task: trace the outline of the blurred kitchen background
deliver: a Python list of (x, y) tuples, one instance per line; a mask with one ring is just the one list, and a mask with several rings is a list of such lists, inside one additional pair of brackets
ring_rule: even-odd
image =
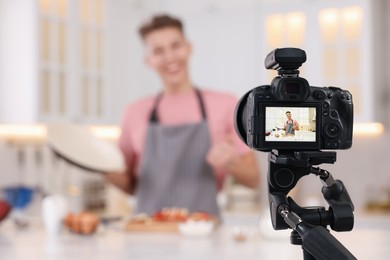
[[(353, 93), (355, 109), (355, 127), (353, 149), (338, 152), (336, 165), (322, 165), (337, 178), (344, 181), (359, 213), (369, 209), (389, 210), (390, 192), (390, 176), (387, 168), (386, 155), (390, 146), (390, 80), (389, 76), (390, 44), (390, 1), (382, 0), (239, 0), (0, 0), (0, 187), (3, 191), (10, 187), (26, 187), (36, 190), (41, 194), (67, 194), (75, 211), (83, 209), (100, 209), (115, 215), (131, 210), (131, 201), (114, 188), (104, 183), (100, 175), (88, 173), (57, 158), (45, 144), (45, 124), (56, 122), (69, 122), (90, 126), (96, 135), (114, 142), (119, 134), (118, 126), (125, 106), (130, 102), (159, 90), (160, 84), (156, 76), (143, 64), (143, 47), (137, 33), (138, 26), (153, 14), (167, 13), (179, 16), (184, 21), (187, 35), (194, 47), (191, 69), (193, 81), (197, 86), (231, 92), (238, 97), (258, 85), (269, 84), (275, 73), (264, 68), (264, 58), (273, 48), (293, 46), (305, 49), (308, 58), (300, 73), (314, 86), (336, 86), (347, 89)], [(250, 191), (228, 179), (220, 199), (221, 205), (227, 210), (244, 211), (257, 210), (267, 207), (267, 154), (258, 152), (258, 161), (263, 175), (260, 191)], [(311, 205), (322, 203), (319, 178), (306, 177), (293, 193), (301, 203)]]

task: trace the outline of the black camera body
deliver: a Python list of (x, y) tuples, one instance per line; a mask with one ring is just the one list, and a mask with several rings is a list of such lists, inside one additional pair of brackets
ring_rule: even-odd
[(306, 60), (306, 55), (303, 50), (295, 48), (283, 48), (272, 51), (265, 59), (265, 65), (267, 69), (274, 69), (278, 71), (279, 75), (273, 79), (270, 85), (265, 85), (254, 88), (243, 96), (236, 107), (235, 116), (235, 124), (236, 130), (241, 139), (251, 148), (261, 151), (269, 151), (273, 149), (292, 150), (349, 149), (352, 145), (353, 123), (353, 105), (351, 92), (335, 87), (320, 87), (310, 86), (306, 79), (299, 77), (298, 69)]

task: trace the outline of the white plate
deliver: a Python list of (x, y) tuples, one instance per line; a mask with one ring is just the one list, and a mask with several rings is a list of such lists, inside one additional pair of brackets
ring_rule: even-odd
[(210, 221), (198, 221), (188, 220), (187, 222), (179, 224), (178, 228), (179, 228), (180, 233), (185, 236), (192, 237), (203, 237), (209, 235), (210, 235), (214, 228), (214, 222)]
[(123, 156), (120, 150), (115, 144), (103, 139), (96, 137), (84, 127), (78, 125), (68, 124), (54, 124), (47, 126), (47, 141), (49, 146), (56, 154), (70, 163), (84, 169), (91, 171), (100, 173), (118, 171), (123, 171), (125, 167)]

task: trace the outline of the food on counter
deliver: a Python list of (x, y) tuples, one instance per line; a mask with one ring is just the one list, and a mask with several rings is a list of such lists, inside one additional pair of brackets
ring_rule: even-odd
[(138, 224), (145, 224), (149, 222), (154, 221), (152, 219), (149, 215), (145, 214), (139, 214), (134, 216), (133, 216), (130, 221), (131, 223)]
[(205, 212), (194, 212), (190, 214), (189, 219), (189, 220), (196, 221), (215, 221), (214, 217), (209, 214)]
[(183, 222), (187, 220), (189, 214), (187, 209), (183, 208), (165, 208), (160, 211), (157, 212), (152, 216), (153, 220), (161, 222)]
[(126, 230), (131, 231), (158, 231), (179, 232), (179, 224), (184, 224), (190, 222), (211, 222), (213, 225), (217, 223), (216, 218), (209, 214), (205, 212), (195, 212), (189, 213), (188, 209), (182, 208), (165, 208), (161, 210), (150, 216), (146, 214), (139, 214), (134, 216), (127, 222), (126, 226)]
[(237, 241), (241, 242), (246, 240), (247, 238), (247, 234), (243, 229), (239, 227), (235, 227), (233, 230), (233, 238), (236, 242)]
[(96, 214), (88, 212), (81, 212), (77, 214), (71, 213), (69, 213), (64, 219), (64, 225), (71, 231), (75, 233), (82, 234), (91, 234), (95, 232), (99, 224), (99, 218)]

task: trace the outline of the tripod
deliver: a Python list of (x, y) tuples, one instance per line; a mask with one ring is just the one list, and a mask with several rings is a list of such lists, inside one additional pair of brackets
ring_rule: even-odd
[[(303, 256), (304, 260), (317, 259), (323, 260), (346, 259), (357, 259), (325, 228), (329, 225), (334, 231), (351, 231), (354, 223), (353, 204), (343, 183), (339, 180), (334, 180), (331, 174), (328, 171), (312, 166), (324, 163), (334, 163), (336, 160), (336, 152), (308, 151), (299, 151), (295, 152), (280, 150), (274, 150), (268, 155), (269, 166), (268, 179), (269, 201), (272, 224), (275, 230), (287, 229), (289, 228), (293, 229), (290, 238), (290, 242), (295, 245), (301, 245), (303, 250)], [(328, 211), (323, 207), (300, 207), (292, 198), (287, 196), (290, 190), (295, 187), (300, 178), (309, 174), (314, 174), (320, 177), (323, 184), (322, 191), (323, 195), (329, 206)]]

